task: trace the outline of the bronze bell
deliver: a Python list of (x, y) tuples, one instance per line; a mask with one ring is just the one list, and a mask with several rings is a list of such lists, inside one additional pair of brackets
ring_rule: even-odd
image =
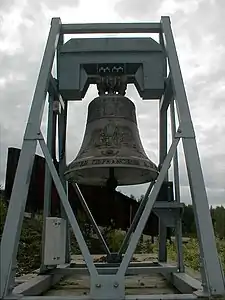
[(67, 167), (65, 174), (66, 180), (81, 184), (105, 186), (110, 185), (115, 188), (118, 185), (131, 185), (145, 183), (156, 179), (158, 172), (156, 165), (148, 158), (142, 146), (137, 125), (135, 106), (132, 101), (122, 95), (112, 94), (106, 94), (96, 98), (89, 104), (86, 128), (82, 145), (80, 150), (77, 156)]

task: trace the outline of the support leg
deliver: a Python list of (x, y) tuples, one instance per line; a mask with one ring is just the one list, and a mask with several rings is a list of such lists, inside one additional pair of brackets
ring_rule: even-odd
[[(160, 136), (159, 141), (160, 139), (159, 152), (159, 156), (160, 164), (161, 166), (167, 154), (167, 109), (163, 110), (161, 108), (160, 113), (160, 126), (159, 130), (160, 132)], [(159, 262), (166, 262), (167, 260), (167, 228), (164, 224), (160, 217), (159, 218), (159, 245), (158, 256)], [(168, 181), (168, 173), (167, 171), (164, 181)]]
[[(52, 178), (48, 167), (46, 163), (45, 165), (45, 172), (44, 193), (44, 199), (43, 220), (42, 241), (42, 250), (41, 265), (40, 269), (41, 273), (42, 273), (47, 270), (46, 266), (44, 264), (45, 239), (46, 222), (46, 218), (50, 216), (51, 214), (51, 205), (52, 183)], [(52, 154), (55, 140), (56, 118), (53, 111), (53, 99), (54, 101), (53, 95), (49, 96), (49, 107), (48, 118), (47, 139), (47, 145), (50, 153)]]
[(201, 271), (205, 291), (212, 295), (221, 295), (225, 294), (225, 286), (223, 272), (218, 255), (211, 217), (210, 215), (209, 206), (198, 151), (192, 122), (186, 94), (183, 81), (174, 41), (169, 17), (162, 17), (162, 27), (165, 37), (169, 64), (173, 81), (174, 95), (176, 95), (176, 101), (179, 120), (183, 136), (183, 145), (191, 193), (195, 218), (200, 251), (201, 261), (203, 267)]
[(223, 272), (217, 251), (215, 238), (213, 228), (207, 197), (205, 186), (198, 153), (197, 147), (195, 139), (189, 139), (183, 138), (183, 144), (186, 162), (190, 187), (193, 204), (193, 208), (194, 212), (198, 239), (199, 243), (200, 251), (200, 256), (202, 280), (208, 292), (213, 295), (218, 295), (225, 294), (225, 285)]
[(151, 212), (151, 210), (155, 202), (163, 181), (165, 177), (171, 162), (173, 156), (178, 144), (179, 140), (179, 138), (175, 138), (165, 159), (163, 164), (156, 182), (154, 186), (151, 194), (145, 207), (143, 212), (136, 229), (130, 241), (130, 243), (118, 271), (118, 276), (125, 275), (128, 266), (134, 252), (136, 248), (138, 242), (143, 231), (149, 216)]
[(6, 295), (8, 291), (10, 275), (11, 275), (12, 265), (15, 262), (22, 225), (27, 196), (34, 159), (36, 149), (38, 134), (40, 130), (41, 121), (43, 113), (45, 100), (47, 92), (50, 74), (55, 53), (55, 48), (58, 41), (58, 34), (60, 30), (60, 19), (57, 18), (52, 20), (52, 24), (49, 35), (41, 67), (33, 100), (25, 134), (20, 156), (16, 173), (9, 206), (4, 228), (1, 243), (1, 263), (0, 298)]
[(152, 189), (154, 182), (151, 182), (147, 190), (145, 195), (140, 204), (134, 218), (132, 223), (123, 241), (119, 251), (119, 255), (122, 255), (126, 249), (128, 243), (133, 232), (136, 227), (145, 207)]
[[(59, 148), (58, 146), (59, 156), (59, 176), (66, 193), (67, 195), (67, 185), (66, 181), (64, 177), (64, 174), (66, 166), (66, 136), (67, 116), (67, 101), (65, 101), (64, 104), (64, 108), (58, 116), (58, 140)], [(60, 201), (60, 205), (61, 217), (66, 220), (66, 249), (65, 262), (68, 263), (70, 262), (70, 242), (69, 225), (65, 211), (63, 206), (61, 202)]]
[(79, 226), (69, 202), (63, 186), (56, 170), (46, 144), (45, 144), (42, 134), (40, 139), (39, 142), (42, 150), (49, 168), (51, 174), (58, 193), (66, 213), (69, 221), (71, 225), (79, 246), (91, 276), (93, 278), (98, 275), (94, 264), (93, 259), (86, 244)]
[[(61, 112), (58, 117), (58, 140), (59, 148), (58, 146), (59, 156), (59, 175), (62, 183), (66, 192), (66, 194), (68, 193), (67, 188), (68, 187), (66, 181), (64, 177), (64, 174), (66, 166), (66, 137), (67, 117), (68, 103), (65, 99), (64, 102), (64, 109), (61, 110)], [(67, 224), (66, 225), (66, 249), (65, 262), (68, 263), (70, 262), (70, 238), (69, 225), (67, 217), (61, 201), (60, 200), (60, 205), (61, 217), (65, 219)], [(62, 46), (64, 42), (64, 38), (63, 34), (60, 34), (57, 49), (57, 78), (59, 78), (60, 73), (59, 75), (60, 51)]]
[(102, 235), (100, 229), (99, 229), (97, 224), (96, 224), (95, 220), (92, 215), (91, 211), (90, 211), (88, 206), (77, 184), (73, 183), (73, 186), (79, 198), (83, 208), (92, 224), (93, 228), (94, 228), (95, 232), (97, 235), (104, 248), (104, 249), (108, 256), (109, 255), (111, 254), (109, 249), (105, 241), (105, 240)]
[[(176, 228), (175, 227), (176, 234), (177, 254), (178, 268), (179, 272), (184, 272), (183, 250), (182, 241), (182, 224), (181, 219), (180, 217), (177, 221)], [(179, 179), (178, 158), (178, 152), (176, 149), (173, 160), (174, 176), (175, 196), (175, 201), (180, 204), (180, 184)], [(171, 119), (171, 126), (172, 138), (176, 137), (175, 136), (176, 130), (175, 111), (174, 106), (174, 101), (171, 101), (170, 107)]]

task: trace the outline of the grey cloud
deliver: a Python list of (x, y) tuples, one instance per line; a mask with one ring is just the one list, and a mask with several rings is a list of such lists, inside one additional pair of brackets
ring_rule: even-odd
[(57, 0), (44, 0), (40, 1), (32, 0), (22, 1), (22, 2), (19, 0), (1, 0), (0, 5), (0, 9), (3, 11), (7, 11), (11, 10), (16, 7), (20, 7), (22, 5), (27, 6), (30, 11), (31, 15), (33, 12), (33, 17), (38, 12), (34, 10), (37, 9), (41, 10), (40, 9), (43, 4), (47, 6), (49, 9), (54, 10), (58, 9), (59, 7), (66, 6), (75, 6), (79, 5), (79, 0), (63, 0), (65, 1)]
[(114, 9), (115, 7), (116, 12), (122, 17), (131, 17), (139, 19), (149, 18), (150, 16), (155, 14), (155, 11), (159, 9), (159, 4), (163, 2), (163, 0), (160, 1), (156, 0), (150, 0), (152, 1), (146, 0), (138, 0), (140, 1), (132, 0), (121, 0), (116, 3)]
[(1, 0), (0, 5), (0, 9), (3, 13), (4, 10), (4, 12), (9, 10), (9, 9), (13, 8), (14, 5), (16, 5), (17, 0)]
[(79, 0), (68, 0), (64, 1), (58, 0), (50, 0), (46, 1), (42, 1), (47, 5), (48, 8), (53, 10), (63, 6), (65, 7), (66, 6), (77, 6), (79, 4)]
[[(218, 83), (224, 86), (225, 76), (222, 49), (224, 47), (223, 28), (220, 24), (224, 8), (222, 1), (216, 1), (214, 6), (208, 1), (199, 1), (199, 5), (193, 12), (189, 13), (179, 6), (171, 14), (172, 23), (174, 30), (176, 42), (183, 72), (198, 142), (204, 175), (209, 196), (210, 203), (219, 204), (225, 202), (224, 180), (225, 176), (225, 147), (224, 100), (224, 91), (218, 89)], [(18, 27), (17, 35), (21, 46), (12, 54), (5, 52), (0, 52), (1, 71), (0, 76), (1, 107), (0, 114), (0, 158), (0, 183), (4, 181), (7, 147), (11, 146), (20, 147), (39, 70), (42, 55), (50, 24), (50, 20), (45, 19), (40, 1), (29, 1), (29, 5), (25, 3), (21, 14), (23, 22)], [(158, 164), (158, 104), (154, 101), (142, 101), (138, 96), (134, 87), (129, 87), (128, 95), (135, 103), (137, 112), (138, 124), (143, 145), (150, 159)], [(83, 138), (87, 113), (87, 107), (92, 98), (96, 96), (96, 89), (91, 87), (86, 98), (81, 102), (70, 103), (68, 126), (67, 154), (68, 162), (76, 156)], [(135, 18), (139, 21), (159, 18), (160, 9), (165, 1), (141, 1), (119, 0), (115, 8), (121, 16)], [(190, 196), (186, 172), (182, 154), (181, 158), (180, 173), (182, 189), (182, 200), (189, 202)], [(146, 185), (124, 188), (127, 194), (132, 193), (137, 196), (144, 193), (147, 187)], [(5, 11), (18, 5), (19, 1), (1, 1), (0, 5), (4, 6)], [(207, 34), (213, 36), (212, 44), (207, 49), (203, 48), (204, 43), (203, 36)], [(60, 2), (56, 1), (53, 8), (53, 1), (43, 1), (49, 9), (57, 9)], [(0, 36), (4, 39), (6, 33), (0, 30)], [(208, 54), (215, 50), (214, 60)], [(61, 3), (70, 5), (72, 1), (61, 1)], [(5, 80), (6, 85), (1, 85), (1, 80)], [(200, 71), (198, 65), (205, 67)], [(73, 5), (76, 5), (77, 1), (73, 1)], [(47, 127), (44, 121), (43, 128)], [(202, 57), (206, 57), (205, 62)]]

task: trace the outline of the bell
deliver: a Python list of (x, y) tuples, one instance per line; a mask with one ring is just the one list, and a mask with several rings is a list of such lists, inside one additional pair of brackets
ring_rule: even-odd
[(67, 166), (65, 173), (66, 180), (80, 184), (106, 186), (116, 187), (116, 186), (141, 184), (155, 180), (158, 174), (157, 167), (147, 156), (142, 146), (137, 125), (135, 106), (131, 100), (124, 96), (115, 94), (106, 94), (96, 98), (89, 104), (86, 128), (82, 145), (77, 157)]

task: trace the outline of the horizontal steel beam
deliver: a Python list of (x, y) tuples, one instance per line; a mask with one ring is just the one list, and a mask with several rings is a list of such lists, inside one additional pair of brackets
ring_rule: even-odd
[(89, 34), (110, 33), (160, 33), (161, 31), (161, 27), (160, 23), (90, 23), (88, 24), (62, 24), (61, 27), (61, 33), (64, 34)]
[[(126, 272), (126, 275), (143, 275), (157, 273), (172, 273), (177, 271), (177, 267), (170, 265), (172, 266), (166, 266), (146, 267), (129, 267)], [(74, 268), (69, 268), (65, 269), (57, 268), (52, 271), (52, 274), (63, 274), (63, 276), (66, 276), (74, 274), (79, 275), (89, 275), (88, 269), (86, 268), (82, 268), (76, 267)], [(113, 267), (109, 268), (97, 268), (98, 274), (103, 275), (107, 275), (116, 274), (118, 270), (118, 267)]]
[(175, 201), (167, 202), (169, 201), (158, 201), (157, 203), (156, 201), (153, 207), (153, 212), (155, 207), (155, 209), (160, 209), (162, 209), (160, 208), (164, 209), (183, 208), (184, 206), (184, 204), (183, 203), (179, 203)]
[[(126, 295), (124, 299), (125, 300), (194, 300), (199, 298), (196, 295), (192, 294), (158, 294), (154, 295)], [(82, 295), (78, 296), (29, 296), (21, 297), (18, 299), (23, 300), (92, 300), (90, 296), (91, 295)], [(10, 296), (4, 299), (11, 300), (15, 300), (15, 296)]]
[(39, 275), (38, 275), (25, 282), (18, 285), (13, 289), (13, 294), (18, 294), (26, 296), (36, 296), (41, 294), (44, 292), (48, 291), (51, 287), (53, 285), (60, 281), (63, 277), (65, 275), (57, 273), (59, 274)]
[(175, 273), (177, 272), (169, 274), (167, 273), (162, 273), (162, 274), (178, 291), (182, 293), (191, 293), (195, 291), (199, 291), (203, 290), (202, 283), (198, 280), (194, 278), (186, 273)]
[[(149, 267), (162, 266), (161, 262), (160, 265), (157, 261), (155, 262), (131, 262), (129, 265), (129, 267)], [(98, 268), (113, 268), (117, 267), (117, 269), (120, 265), (120, 263), (110, 263), (98, 262), (100, 263), (95, 263), (95, 267)], [(76, 263), (72, 262), (69, 267), (72, 268), (85, 268), (86, 266), (86, 264), (84, 263)]]

